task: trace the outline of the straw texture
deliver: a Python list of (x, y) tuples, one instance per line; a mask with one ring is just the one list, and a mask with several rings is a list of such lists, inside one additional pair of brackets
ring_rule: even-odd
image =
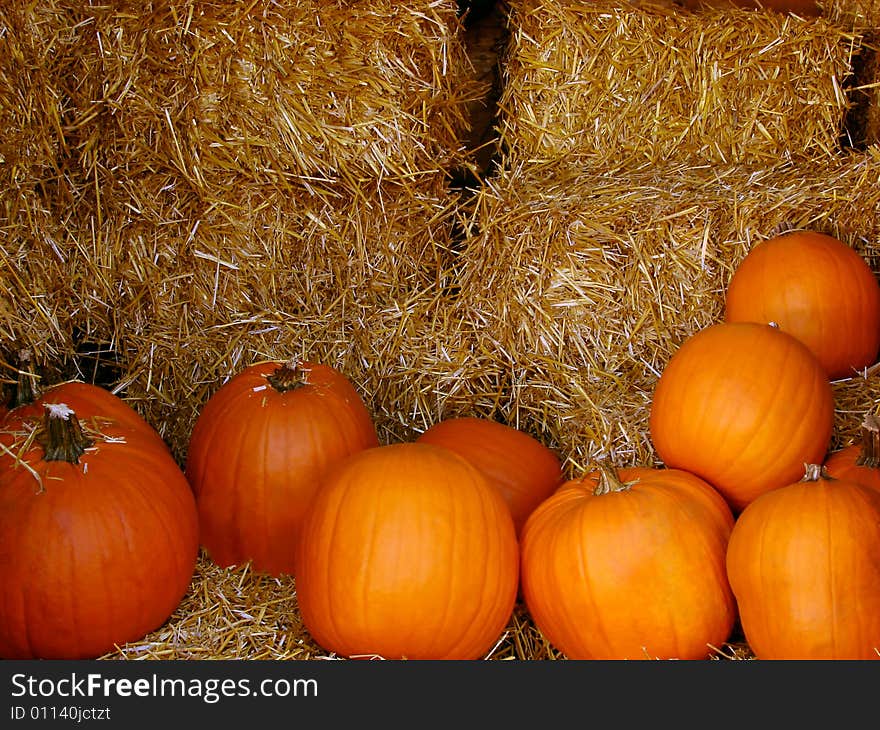
[(348, 186), (374, 184), (384, 180), (406, 182), (452, 168), (462, 161), (461, 139), (468, 126), (466, 106), (481, 91), (465, 52), (454, 2), (321, 2), (301, 0), (287, 3), (174, 0), (155, 0), (145, 13), (143, 4), (119, 1), (105, 6), (71, 3), (81, 42), (78, 55), (81, 70), (74, 97), (81, 164), (86, 173), (113, 173), (134, 184), (141, 173), (172, 170), (179, 182), (209, 196), (249, 180), (283, 187), (317, 179)]
[(861, 37), (830, 20), (722, 7), (692, 12), (674, 6), (618, 2), (518, 0), (511, 4), (511, 34), (504, 60), (504, 88), (499, 104), (499, 129), (502, 146), (515, 164), (524, 161), (534, 165), (567, 158), (569, 164), (614, 165), (621, 160), (636, 164), (655, 164), (670, 160), (774, 165), (781, 160), (835, 155), (850, 101), (845, 92)]

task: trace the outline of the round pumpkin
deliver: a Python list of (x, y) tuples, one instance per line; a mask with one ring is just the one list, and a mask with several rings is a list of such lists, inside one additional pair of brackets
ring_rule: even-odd
[(597, 470), (565, 483), (530, 515), (521, 537), (521, 582), (524, 599), (534, 622), (547, 640), (571, 659), (638, 659), (661, 658), (702, 659), (727, 639), (735, 621), (735, 604), (726, 578), (724, 558), (734, 516), (721, 495), (700, 478), (680, 470), (634, 467), (617, 470)]
[(83, 427), (66, 404), (52, 404), (41, 419), (11, 414), (4, 425), (0, 463), (0, 594), (0, 657), (11, 659), (92, 659), (128, 642), (137, 641), (163, 624), (178, 606), (190, 584), (198, 553), (198, 527), (194, 499), (183, 473), (168, 451), (142, 432), (106, 416), (99, 429)]
[(758, 659), (880, 659), (880, 492), (852, 481), (830, 478), (813, 465), (804, 479), (760, 496), (740, 514), (731, 534), (727, 557), (727, 572), (739, 609), (741, 626), (749, 647)]
[(308, 510), (302, 525), (296, 589), (302, 620), (313, 639), (325, 649), (344, 657), (382, 657), (388, 659), (477, 659), (486, 655), (503, 631), (511, 615), (518, 588), (518, 545), (511, 515), (501, 495), (471, 463), (448, 449), (425, 443), (396, 443), (358, 453), (330, 473)]
[(185, 471), (195, 494), (199, 513), (201, 542), (214, 562), (224, 567), (250, 562), (255, 571), (273, 575), (295, 574), (296, 539), (302, 516), (327, 469), (355, 452), (379, 445), (375, 427), (364, 403), (348, 378), (330, 366), (306, 361), (285, 363), (270, 361), (250, 365), (231, 378), (211, 396), (199, 414), (189, 440)]
[(501, 493), (509, 506), (518, 535), (530, 512), (565, 480), (561, 462), (552, 450), (530, 435), (518, 429), (489, 419), (476, 417), (460, 417), (443, 420), (433, 425), (417, 438), (419, 442), (430, 443), (453, 450), (476, 466)]
[(824, 468), (828, 475), (840, 479), (855, 481), (870, 487), (880, 492), (880, 419), (872, 413), (867, 413), (864, 418), (860, 430), (860, 441), (839, 449), (829, 454), (824, 463)]
[(728, 285), (725, 302), (725, 319), (729, 322), (748, 321), (766, 323), (773, 322), (805, 343), (815, 354), (831, 379), (849, 377), (876, 361), (880, 347), (880, 283), (866, 261), (851, 247), (835, 237), (810, 230), (795, 230), (774, 237), (756, 245), (737, 266)]
[(805, 463), (822, 462), (831, 441), (834, 415), (834, 392), (825, 372), (808, 348), (793, 336), (767, 324), (738, 322), (713, 324), (688, 338), (670, 359), (655, 385), (649, 419), (649, 431), (656, 452), (666, 467), (688, 470), (711, 483), (726, 499), (736, 513), (760, 494), (798, 479)]

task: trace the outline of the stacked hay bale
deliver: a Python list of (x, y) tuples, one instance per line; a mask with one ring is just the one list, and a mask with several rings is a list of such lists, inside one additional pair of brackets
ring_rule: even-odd
[(709, 164), (774, 164), (795, 157), (828, 156), (836, 151), (848, 102), (841, 87), (850, 74), (856, 37), (827, 20), (716, 7), (692, 12), (673, 6), (616, 4), (516, 2), (510, 19), (514, 27), (506, 57), (500, 135), (509, 160), (537, 164), (566, 160), (571, 164), (588, 163), (596, 170), (626, 162), (633, 165), (692, 160)]
[[(863, 39), (853, 23), (726, 7), (689, 11), (677, 6), (607, 2), (519, 0), (510, 6), (510, 40), (503, 63), (504, 83), (499, 106), (500, 163), (477, 193), (459, 266), (461, 281), (458, 317), (473, 334), (476, 352), (485, 353), (481, 379), (503, 385), (503, 396), (491, 404), (496, 417), (518, 424), (559, 449), (574, 473), (594, 460), (608, 458), (619, 465), (654, 462), (646, 421), (653, 387), (668, 358), (687, 336), (722, 317), (725, 283), (750, 246), (786, 227), (813, 227), (843, 238), (876, 266), (880, 260), (880, 158), (875, 149), (857, 150), (843, 146), (854, 64)], [(835, 384), (841, 397), (837, 437), (841, 442), (858, 429), (858, 412), (879, 402), (880, 388), (869, 378)]]
[[(61, 0), (38, 10), (30, 6), (4, 11), (5, 44), (31, 44), (17, 55), (4, 55), (1, 77), (9, 80), (1, 107), (23, 118), (28, 109), (45, 110), (44, 119), (21, 119), (22, 135), (44, 128), (55, 137), (35, 140), (36, 152), (44, 152), (55, 185), (44, 185), (42, 171), (27, 174), (21, 186), (33, 200), (24, 214), (18, 202), (2, 245), (13, 276), (5, 282), (4, 342), (32, 349), (44, 364), (66, 362), (90, 344), (115, 353), (114, 386), (155, 425), (181, 458), (196, 414), (211, 392), (242, 365), (258, 359), (304, 356), (338, 366), (362, 387), (368, 403), (380, 395), (372, 364), (398, 335), (401, 313), (444, 289), (458, 200), (448, 185), (451, 172), (469, 163), (463, 141), (468, 129), (467, 107), (484, 92), (465, 53), (455, 2), (257, 2), (162, 0), (143, 13), (142, 4), (122, 1), (103, 5)], [(39, 69), (46, 78), (26, 79), (27, 69)], [(21, 90), (45, 96), (35, 104)], [(46, 210), (48, 225), (31, 213)]]
[[(52, 3), (36, 5), (27, 12), (4, 5), (0, 9), (0, 124), (3, 130), (0, 147), (0, 242), (2, 246), (3, 274), (0, 278), (0, 341), (5, 345), (14, 341), (22, 331), (38, 331), (41, 338), (50, 337), (59, 324), (38, 300), (43, 292), (34, 291), (13, 263), (31, 257), (36, 247), (52, 252), (63, 238), (70, 206), (64, 187), (60, 160), (67, 151), (63, 127), (69, 104), (64, 86), (73, 56), (71, 52), (72, 35), (60, 9)], [(15, 357), (0, 372), (0, 383), (14, 383)], [(57, 197), (61, 203), (59, 216), (51, 207), (48, 199)], [(35, 305), (26, 312), (24, 304), (29, 298)]]

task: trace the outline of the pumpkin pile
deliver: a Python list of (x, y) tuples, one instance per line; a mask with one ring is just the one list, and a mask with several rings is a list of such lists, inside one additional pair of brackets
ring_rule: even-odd
[(256, 362), (233, 375), (205, 401), (191, 434), (183, 469), (159, 434), (130, 405), (101, 387), (73, 380), (37, 393), (31, 378), (20, 377), (16, 400), (0, 412), (0, 567), (0, 656), (7, 658), (88, 658), (143, 637), (169, 619), (189, 587), (200, 546), (220, 568), (248, 565), (258, 574), (295, 578), (295, 604), (313, 641), (343, 658), (478, 659), (493, 650), (520, 600), (543, 637), (569, 659), (706, 659), (739, 628), (757, 659), (863, 659), (880, 657), (880, 419), (866, 413), (859, 443), (832, 451), (835, 405), (832, 382), (874, 367), (880, 350), (880, 284), (865, 260), (838, 238), (812, 231), (788, 231), (759, 243), (744, 258), (729, 279), (725, 317), (686, 338), (657, 377), (647, 424), (660, 464), (620, 467), (600, 462), (569, 478), (557, 453), (529, 434), (510, 425), (474, 416), (441, 419), (412, 441), (380, 444), (368, 405), (345, 374), (325, 364), (298, 359)]
[(734, 270), (726, 295), (725, 321), (694, 334), (671, 359), (658, 380), (651, 409), (650, 432), (658, 454), (665, 463), (702, 475), (724, 496), (736, 515), (726, 554), (726, 571), (745, 638), (756, 657), (772, 659), (862, 659), (880, 657), (880, 624), (877, 620), (880, 536), (880, 494), (874, 480), (876, 418), (870, 413), (863, 424), (863, 442), (829, 454), (834, 406), (831, 380), (851, 376), (875, 364), (880, 346), (880, 283), (866, 262), (844, 242), (819, 232), (798, 230), (779, 234), (755, 246)]

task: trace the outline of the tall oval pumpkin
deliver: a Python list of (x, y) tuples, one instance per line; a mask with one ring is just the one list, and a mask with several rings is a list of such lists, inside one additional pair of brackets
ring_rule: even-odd
[(138, 640), (164, 623), (175, 610), (190, 585), (198, 552), (198, 528), (194, 499), (184, 475), (168, 451), (147, 434), (108, 416), (101, 419), (100, 430), (82, 428), (73, 412), (64, 404), (51, 404), (42, 420), (20, 415), (9, 416), (3, 426), (0, 475), (0, 657), (12, 659), (90, 659), (111, 651), (118, 645)]
[(380, 656), (389, 659), (478, 659), (486, 654), (501, 634), (512, 612), (518, 585), (518, 545), (511, 516), (501, 495), (472, 464), (448, 449), (424, 443), (398, 443), (360, 452), (332, 472), (316, 495), (303, 521), (296, 589), (303, 622), (314, 640), (326, 649), (346, 657)]
[(542, 634), (570, 659), (641, 659), (660, 658), (703, 659), (729, 638), (735, 619), (735, 606), (723, 563), (734, 516), (722, 497), (704, 481), (685, 471), (637, 467), (606, 473), (598, 470), (566, 483), (531, 514), (521, 537), (521, 586), (526, 605)]
[(835, 397), (826, 373), (806, 346), (791, 335), (767, 324), (739, 322), (714, 324), (696, 333), (670, 358), (654, 389), (649, 419), (649, 430), (655, 450), (666, 466), (690, 471), (709, 482), (725, 497), (736, 513), (760, 494), (798, 479), (806, 462), (822, 462), (832, 436)]
[(726, 562), (730, 583), (738, 604), (743, 631), (750, 648), (758, 659), (880, 659), (880, 492), (852, 481), (829, 478), (813, 466), (803, 480), (766, 493), (750, 504), (738, 518), (730, 537)]
[(295, 546), (302, 515), (327, 470), (349, 455), (378, 445), (376, 430), (368, 410), (350, 381), (331, 366), (306, 361), (285, 363), (270, 361), (248, 366), (220, 387), (205, 404), (194, 426), (188, 446), (185, 471), (197, 499), (202, 544), (214, 562), (225, 567), (250, 561), (255, 571), (276, 575), (295, 573)]

